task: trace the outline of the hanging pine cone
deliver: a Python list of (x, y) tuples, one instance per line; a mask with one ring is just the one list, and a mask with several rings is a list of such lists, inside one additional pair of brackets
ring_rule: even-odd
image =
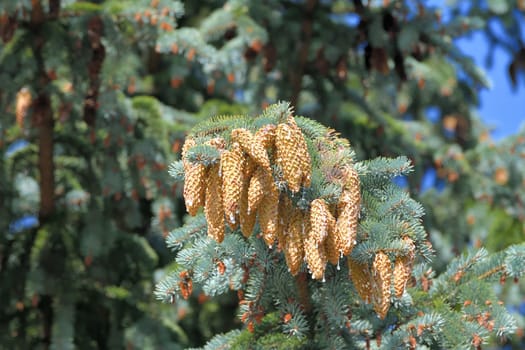
[(230, 151), (227, 150), (222, 153), (220, 163), (222, 175), (222, 188), (224, 212), (227, 222), (233, 230), (238, 225), (239, 209), (239, 205), (243, 183), (243, 171), (245, 160), (244, 154), (240, 147), (237, 143), (234, 143)]
[(188, 164), (185, 168), (185, 179), (183, 193), (185, 204), (188, 212), (191, 216), (195, 216), (199, 208), (203, 206), (205, 201), (206, 179), (206, 167), (202, 164)]
[(357, 232), (360, 207), (360, 183), (357, 171), (352, 166), (348, 166), (343, 169), (343, 182), (344, 180), (343, 190), (338, 203), (337, 208), (338, 213), (335, 231), (335, 237), (337, 248), (346, 256), (351, 252), (356, 243)]
[(30, 107), (32, 103), (32, 97), (31, 93), (28, 88), (23, 87), (17, 94), (16, 97), (16, 104), (15, 108), (16, 118), (16, 123), (21, 130), (24, 126), (24, 122), (26, 115), (27, 117), (27, 112)]
[(402, 239), (408, 245), (408, 254), (403, 256), (398, 256), (395, 261), (393, 275), (393, 280), (395, 295), (398, 299), (402, 296), (406, 287), (407, 282), (410, 278), (412, 271), (412, 266), (415, 256), (415, 245), (410, 237), (406, 236)]
[(203, 206), (205, 201), (206, 181), (206, 167), (202, 164), (189, 162), (186, 157), (188, 150), (196, 145), (196, 144), (193, 138), (187, 138), (187, 139), (182, 148), (182, 157), (185, 175), (185, 179), (183, 191), (183, 195), (186, 207), (188, 212), (191, 216), (195, 216), (199, 208)]
[(245, 161), (245, 165), (243, 169), (243, 176), (245, 180), (249, 183), (250, 180), (258, 166), (256, 162), (251, 158), (250, 157), (246, 157)]
[(330, 215), (328, 219), (328, 233), (324, 245), (327, 259), (330, 263), (334, 265), (338, 265), (339, 259), (341, 256), (341, 252), (338, 248), (336, 243), (335, 228), (335, 224), (336, 222), (333, 216)]
[(204, 211), (208, 225), (208, 236), (220, 243), (223, 241), (225, 232), (224, 212), (222, 194), (222, 183), (219, 171), (220, 164), (215, 164), (209, 169), (206, 181), (206, 190)]
[(352, 259), (348, 257), (348, 266), (350, 277), (355, 288), (359, 295), (366, 303), (370, 303), (372, 298), (371, 275), (368, 264), (364, 263), (359, 263)]
[(329, 232), (330, 226), (330, 221), (333, 217), (328, 206), (324, 200), (320, 198), (316, 198), (311, 202), (310, 215), (310, 224), (311, 230), (309, 233), (309, 237), (312, 237), (317, 243), (322, 244), (325, 240)]
[(276, 233), (278, 244), (279, 249), (284, 250), (286, 247), (288, 235), (287, 231), (292, 214), (294, 209), (293, 204), (290, 198), (285, 194), (281, 194), (280, 197), (278, 207), (278, 217)]
[(248, 194), (248, 212), (256, 212), (265, 195), (265, 182), (268, 175), (265, 169), (261, 167), (257, 167), (254, 172), (250, 180)]
[(266, 149), (270, 149), (274, 146), (276, 134), (276, 130), (277, 128), (275, 125), (271, 124), (266, 124), (256, 131), (255, 136), (256, 140)]
[(384, 252), (380, 251), (375, 256), (372, 268), (372, 301), (376, 312), (381, 319), (385, 318), (390, 306), (392, 271), (391, 262), (389, 258)]
[[(239, 202), (239, 218), (241, 230), (242, 234), (247, 238), (251, 236), (255, 225), (257, 213), (256, 211), (249, 212), (248, 207), (248, 197), (249, 183), (249, 179), (244, 174), (243, 178), (243, 182), (241, 194)], [(246, 168), (244, 172), (246, 175)]]
[(304, 234), (305, 216), (301, 210), (297, 208), (293, 208), (287, 228), (285, 232), (286, 238), (286, 244), (284, 250), (287, 264), (292, 275), (296, 275), (299, 271), (304, 258), (304, 245), (303, 240)]
[(232, 130), (231, 134), (232, 140), (239, 143), (244, 152), (246, 152), (257, 164), (265, 169), (269, 173), (271, 173), (270, 163), (267, 151), (266, 150), (260, 141), (256, 139), (252, 133), (248, 130), (241, 128)]
[(271, 173), (265, 173), (263, 183), (264, 188), (263, 192), (265, 193), (258, 209), (258, 215), (259, 225), (261, 229), (262, 236), (268, 246), (272, 247), (276, 238), (276, 233), (278, 221), (279, 190), (277, 188), (272, 177)]
[(289, 190), (295, 193), (300, 190), (301, 185), (309, 186), (311, 173), (310, 156), (308, 152), (307, 145), (301, 130), (294, 121), (293, 117), (289, 117), (286, 123), (282, 123), (277, 126), (275, 141), (276, 151), (276, 161), (282, 169), (284, 180), (287, 182)]
[(313, 279), (320, 279), (324, 278), (324, 274), (326, 266), (327, 260), (324, 248), (324, 244), (317, 242), (316, 237), (309, 235), (305, 241), (304, 247), (305, 251), (305, 259)]

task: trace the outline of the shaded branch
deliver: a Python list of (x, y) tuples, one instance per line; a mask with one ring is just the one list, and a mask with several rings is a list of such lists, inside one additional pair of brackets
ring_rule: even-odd
[(100, 16), (94, 16), (89, 20), (88, 27), (88, 36), (92, 52), (91, 60), (88, 64), (88, 71), (89, 87), (84, 102), (84, 120), (89, 126), (94, 127), (96, 118), (96, 112), (98, 108), (98, 98), (100, 86), (100, 75), (105, 55), (105, 48), (101, 40), (103, 34), (104, 26), (103, 22)]
[(313, 29), (313, 15), (314, 9), (317, 4), (317, 0), (309, 0), (306, 5), (304, 16), (301, 27), (302, 38), (300, 47), (298, 51), (298, 57), (296, 69), (292, 71), (290, 75), (291, 87), (291, 92), (292, 90), (290, 101), (292, 106), (296, 108), (297, 106), (299, 96), (302, 86), (302, 80), (308, 57), (308, 54), (310, 47)]

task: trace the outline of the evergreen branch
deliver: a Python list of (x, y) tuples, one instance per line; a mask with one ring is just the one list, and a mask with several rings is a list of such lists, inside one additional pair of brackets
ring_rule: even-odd
[(478, 277), (479, 280), (482, 280), (492, 276), (497, 273), (506, 270), (506, 266), (505, 265), (501, 265), (496, 267), (495, 267), (479, 276)]
[(192, 218), (183, 226), (170, 232), (166, 238), (166, 243), (168, 247), (172, 249), (172, 251), (177, 251), (182, 248), (184, 243), (193, 240), (197, 238), (202, 238), (207, 231), (207, 223), (204, 215), (199, 215)]
[(184, 171), (184, 165), (182, 160), (180, 160), (171, 163), (168, 169), (168, 172), (171, 177), (173, 177), (175, 182), (183, 182), (185, 178)]
[[(209, 341), (208, 341), (204, 347), (199, 350), (227, 350), (231, 348), (231, 345), (240, 334), (242, 332), (238, 330), (233, 330), (225, 334), (220, 334), (215, 336)], [(195, 348), (191, 348), (188, 350), (198, 350), (200, 349)]]
[[(207, 139), (220, 136), (225, 136), (224, 134), (225, 132), (234, 128), (244, 128), (248, 127), (249, 123), (248, 118), (245, 116), (234, 115), (230, 116), (226, 116), (220, 115), (211, 118), (198, 124), (191, 129), (189, 133), (190, 136), (193, 136), (198, 138)], [(227, 140), (228, 136), (223, 138)]]
[(215, 147), (207, 145), (198, 145), (189, 149), (187, 153), (187, 160), (193, 163), (202, 163), (207, 167), (217, 163), (220, 161), (220, 153)]

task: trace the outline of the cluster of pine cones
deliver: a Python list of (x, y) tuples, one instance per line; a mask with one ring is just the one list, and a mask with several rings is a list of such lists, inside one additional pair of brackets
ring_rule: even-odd
[[(184, 199), (188, 212), (193, 216), (203, 206), (208, 226), (208, 235), (218, 242), (223, 242), (227, 225), (232, 230), (239, 228), (245, 237), (250, 237), (258, 221), (261, 236), (269, 247), (276, 245), (284, 253), (287, 265), (292, 275), (296, 275), (305, 261), (313, 279), (323, 279), (327, 263), (338, 264), (341, 257), (349, 255), (356, 243), (358, 222), (360, 210), (360, 181), (351, 159), (341, 150), (349, 148), (348, 142), (336, 136), (328, 128), (326, 137), (321, 140), (307, 140), (291, 114), (282, 122), (276, 124), (268, 123), (253, 131), (240, 127), (220, 136), (198, 141), (212, 147), (220, 153), (220, 159), (212, 163), (188, 158), (188, 151), (199, 144), (194, 137), (188, 136), (182, 150), (182, 160), (185, 174)], [(396, 296), (401, 296), (410, 275), (414, 252), (414, 243), (407, 237), (406, 242), (411, 248), (411, 254), (397, 259), (393, 265), (386, 253), (378, 252), (372, 264), (361, 264), (348, 258), (350, 276), (358, 292), (364, 301), (373, 303), (375, 311), (384, 319), (390, 305), (391, 286), (394, 286)], [(298, 205), (297, 197), (312, 185), (312, 168), (325, 179), (324, 183), (338, 186), (337, 199), (320, 197), (312, 199), (307, 206)], [(312, 151), (318, 153), (317, 160), (313, 166), (308, 144)]]
[(372, 302), (376, 313), (383, 320), (389, 310), (392, 287), (397, 298), (401, 297), (410, 278), (412, 270), (412, 266), (415, 256), (415, 245), (411, 238), (406, 235), (403, 239), (408, 249), (408, 254), (403, 256), (397, 257), (393, 266), (390, 259), (386, 253), (382, 251), (376, 253), (371, 267), (367, 263), (361, 264), (349, 258), (348, 265), (352, 281), (358, 293), (363, 300), (368, 303)]
[(229, 148), (224, 138), (214, 138), (205, 142), (220, 151), (220, 161), (207, 167), (201, 162), (190, 162), (186, 152), (197, 144), (193, 138), (187, 138), (182, 151), (182, 157), (185, 173), (184, 198), (188, 212), (193, 216), (203, 206), (208, 225), (208, 235), (220, 243), (224, 239), (226, 224), (233, 230), (239, 227), (245, 237), (250, 237), (258, 220), (261, 235), (269, 248), (276, 244), (284, 252), (290, 272), (294, 275), (300, 271), (301, 263), (305, 260), (314, 280), (323, 278), (327, 261), (337, 264), (341, 256), (349, 254), (355, 244), (360, 204), (360, 187), (358, 174), (350, 163), (342, 166), (338, 176), (332, 176), (342, 188), (338, 203), (329, 204), (322, 198), (314, 199), (307, 210), (300, 209), (289, 197), (311, 186), (312, 165), (306, 139), (293, 116), (288, 116), (286, 121), (278, 124), (266, 124), (254, 132), (244, 128), (234, 128), (229, 136)]

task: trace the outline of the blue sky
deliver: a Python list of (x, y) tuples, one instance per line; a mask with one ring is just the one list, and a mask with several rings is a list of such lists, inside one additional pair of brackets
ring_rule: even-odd
[(459, 46), (464, 52), (473, 53), (472, 55), (478, 65), (484, 68), (492, 83), (491, 90), (483, 89), (480, 94), (481, 105), (478, 109), (481, 118), (488, 124), (496, 128), (492, 133), (493, 139), (499, 139), (510, 134), (515, 133), (519, 130), (520, 126), (525, 120), (525, 82), (521, 75), (518, 79), (518, 88), (513, 92), (510, 81), (507, 68), (511, 59), (509, 55), (501, 49), (497, 49), (494, 54), (494, 62), (492, 67), (488, 69), (484, 66), (485, 56), (488, 49), (486, 41), (479, 32), (468, 39), (463, 39), (458, 41)]
[[(491, 89), (483, 89), (480, 93), (480, 98), (481, 104), (478, 109), (478, 113), (483, 121), (490, 126), (494, 127), (492, 134), (493, 138), (498, 140), (505, 136), (515, 133), (519, 130), (520, 126), (525, 123), (525, 73), (518, 77), (518, 85), (517, 90), (513, 91), (508, 73), (508, 66), (512, 59), (508, 53), (500, 48), (496, 49), (493, 54), (493, 63), (491, 68), (487, 68), (485, 64), (487, 54), (489, 49), (487, 42), (482, 33), (479, 32), (455, 41), (461, 50), (466, 53), (474, 59), (477, 65), (483, 69), (492, 83)], [(446, 20), (447, 12), (444, 0), (430, 0), (427, 4), (443, 9), (444, 19)], [(525, 20), (522, 24), (522, 33), (525, 33)]]

